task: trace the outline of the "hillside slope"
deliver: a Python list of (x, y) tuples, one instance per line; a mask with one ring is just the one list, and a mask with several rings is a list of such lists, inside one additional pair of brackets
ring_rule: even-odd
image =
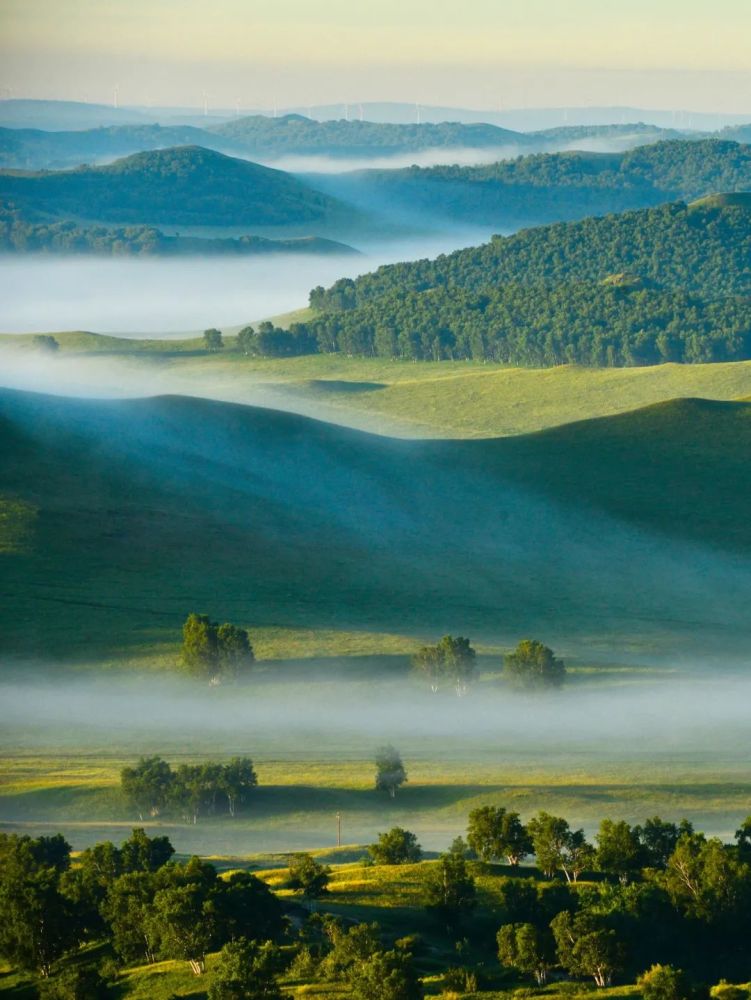
[(515, 439), (476, 441), (399, 441), (371, 436), (275, 411), (176, 397), (112, 402), (65, 400), (4, 390), (0, 395), (2, 446), (0, 457), (2, 604), (0, 627), (5, 653), (88, 658), (143, 652), (176, 641), (186, 612), (195, 609), (248, 624), (430, 631), (470, 631), (494, 637), (539, 632), (551, 638), (578, 636), (626, 646), (634, 633), (677, 649), (689, 633), (692, 650), (732, 643), (745, 620), (743, 608), (751, 595), (751, 531), (746, 498), (751, 494), (751, 405), (682, 402)]
[(639, 147), (624, 153), (568, 152), (534, 154), (479, 167), (441, 166), (429, 168), (412, 167), (398, 171), (366, 171), (330, 177), (309, 176), (312, 185), (367, 209), (410, 218), (426, 215), (460, 223), (495, 227), (498, 231), (649, 207), (679, 199), (692, 200), (716, 191), (751, 190), (751, 146), (730, 141), (710, 139), (665, 141)]
[(187, 147), (140, 153), (101, 167), (82, 167), (69, 171), (32, 173), (0, 172), (0, 196), (21, 206), (56, 217), (76, 217), (90, 220), (124, 223), (200, 225), (211, 226), (273, 225), (318, 222), (342, 213), (342, 206), (287, 174), (198, 147)]
[(313, 289), (309, 303), (319, 314), (302, 326), (299, 333), (316, 338), (320, 350), (427, 360), (470, 358), (530, 366), (575, 363), (602, 366), (745, 359), (751, 356), (751, 193), (732, 193), (695, 202), (541, 227), (436, 258), (386, 266), (353, 280), (341, 279), (329, 289)]

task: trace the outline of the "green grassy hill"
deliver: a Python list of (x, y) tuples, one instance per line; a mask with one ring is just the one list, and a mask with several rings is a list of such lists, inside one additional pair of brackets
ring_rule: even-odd
[(250, 624), (396, 633), (469, 630), (479, 637), (542, 630), (550, 636), (598, 635), (625, 642), (634, 632), (679, 643), (681, 633), (691, 631), (693, 645), (733, 639), (751, 582), (747, 562), (751, 541), (746, 498), (751, 490), (747, 461), (751, 405), (686, 401), (525, 437), (482, 441), (409, 441), (375, 437), (274, 411), (182, 398), (101, 402), (59, 399), (5, 391), (0, 395), (3, 595), (1, 627), (6, 652), (85, 659), (154, 654), (177, 640), (180, 623), (191, 608)]
[(346, 210), (334, 200), (287, 174), (195, 146), (142, 152), (102, 167), (83, 166), (69, 171), (29, 173), (0, 171), (0, 195), (21, 206), (56, 217), (76, 217), (94, 221), (143, 224), (170, 224), (214, 226), (275, 225), (321, 222), (345, 214)]

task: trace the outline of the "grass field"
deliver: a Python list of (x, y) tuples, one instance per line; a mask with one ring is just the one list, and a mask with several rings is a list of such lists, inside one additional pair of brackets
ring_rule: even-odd
[[(56, 334), (62, 350), (54, 364), (43, 358), (43, 385), (67, 384), (75, 375), (91, 388), (111, 386), (111, 392), (178, 392), (238, 402), (256, 402), (261, 391), (275, 390), (279, 408), (291, 407), (329, 419), (407, 436), (488, 437), (522, 434), (583, 419), (611, 415), (679, 397), (698, 397), (727, 400), (751, 397), (751, 362), (687, 365), (669, 364), (644, 368), (589, 369), (566, 366), (540, 370), (505, 368), (496, 365), (465, 362), (406, 362), (328, 355), (286, 359), (247, 358), (231, 350), (215, 355), (205, 353), (200, 339), (180, 341), (130, 340), (81, 332)], [(28, 335), (2, 335), (0, 345), (12, 346), (38, 362)], [(274, 394), (262, 396), (264, 405), (274, 405)]]

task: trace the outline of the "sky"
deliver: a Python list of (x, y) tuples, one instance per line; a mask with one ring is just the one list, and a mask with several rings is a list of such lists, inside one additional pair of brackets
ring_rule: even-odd
[(744, 0), (496, 0), (179, 0), (0, 0), (0, 96), (113, 102), (116, 88), (120, 105), (160, 105), (261, 108), (388, 100), (491, 109), (541, 106), (622, 105), (743, 113), (751, 110), (751, 3)]

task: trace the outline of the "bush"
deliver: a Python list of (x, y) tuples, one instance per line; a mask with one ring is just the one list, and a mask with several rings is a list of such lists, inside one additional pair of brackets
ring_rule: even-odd
[(683, 972), (669, 965), (663, 965), (655, 964), (638, 979), (644, 1000), (687, 1000), (690, 991)]
[(39, 1000), (106, 1000), (111, 996), (108, 986), (96, 968), (92, 966), (76, 966), (64, 969), (51, 978), (41, 983), (39, 989)]

